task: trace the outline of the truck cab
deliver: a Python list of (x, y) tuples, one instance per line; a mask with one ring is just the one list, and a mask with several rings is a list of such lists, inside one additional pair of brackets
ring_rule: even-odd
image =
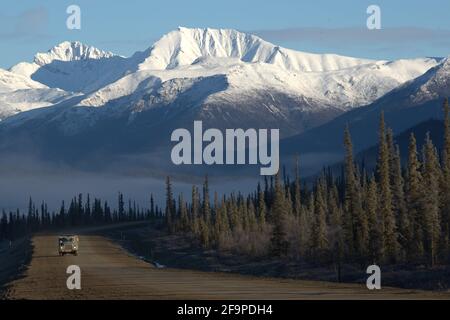
[(58, 241), (59, 255), (62, 256), (66, 254), (69, 254), (78, 255), (79, 244), (79, 240), (78, 236), (74, 235), (70, 235), (72, 236), (60, 236), (58, 237)]

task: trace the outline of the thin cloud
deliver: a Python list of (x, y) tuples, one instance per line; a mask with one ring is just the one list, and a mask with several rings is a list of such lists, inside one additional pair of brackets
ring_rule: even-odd
[(304, 41), (333, 44), (344, 44), (357, 45), (362, 44), (379, 43), (397, 45), (401, 43), (430, 42), (436, 43), (440, 42), (441, 44), (450, 37), (450, 30), (445, 30), (411, 27), (383, 28), (379, 30), (370, 30), (366, 28), (357, 27), (337, 28), (304, 27), (306, 28), (292, 28), (273, 30), (259, 30), (253, 31), (253, 33), (269, 41)]
[(37, 7), (26, 10), (15, 16), (11, 16), (0, 14), (0, 37), (2, 39), (16, 39), (49, 37), (50, 36), (47, 32), (48, 28), (49, 19), (47, 10), (43, 7)]
[(123, 39), (109, 40), (105, 40), (99, 41), (99, 44), (110, 45), (120, 45), (135, 46), (133, 45), (146, 46), (144, 45), (150, 46), (158, 40), (158, 38), (150, 38), (148, 39)]

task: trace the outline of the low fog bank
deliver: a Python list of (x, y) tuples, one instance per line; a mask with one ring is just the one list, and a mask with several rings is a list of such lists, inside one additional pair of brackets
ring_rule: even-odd
[[(1, 173), (0, 178), (0, 210), (13, 210), (20, 209), (23, 213), (27, 211), (30, 196), (38, 207), (43, 200), (47, 203), (49, 210), (59, 210), (63, 199), (66, 204), (66, 210), (72, 198), (82, 192), (84, 200), (89, 192), (91, 200), (96, 197), (107, 201), (112, 208), (117, 208), (118, 191), (124, 194), (124, 199), (134, 201), (142, 208), (150, 208), (150, 193), (155, 197), (155, 203), (159, 206), (165, 207), (165, 180), (161, 178), (115, 176), (111, 175), (97, 175), (89, 173), (53, 174), (32, 174), (22, 175)], [(220, 195), (239, 191), (245, 194), (255, 190), (259, 178), (250, 179), (226, 180), (209, 176), (211, 202), (215, 191)], [(198, 185), (201, 191), (202, 178), (193, 178), (189, 181), (185, 178), (181, 180), (174, 178), (172, 182), (175, 197), (182, 193), (188, 202), (191, 197), (192, 184)]]
[[(122, 158), (113, 165), (103, 162), (103, 166), (82, 170), (58, 161), (43, 161), (32, 155), (3, 155), (0, 159), (0, 210), (9, 211), (19, 209), (23, 212), (27, 212), (28, 202), (30, 196), (38, 207), (44, 200), (51, 211), (59, 209), (64, 199), (67, 208), (72, 198), (82, 193), (85, 201), (88, 193), (91, 199), (96, 198), (108, 201), (109, 205), (113, 208), (117, 207), (118, 192), (123, 193), (125, 199), (133, 201), (142, 208), (149, 208), (150, 194), (154, 194), (155, 202), (159, 206), (165, 207), (165, 178), (167, 174), (171, 176), (175, 196), (182, 192), (188, 202), (191, 197), (192, 184), (201, 187), (205, 174), (209, 175), (211, 202), (216, 191), (220, 195), (240, 192), (244, 194), (255, 191), (258, 181), (262, 183), (265, 178), (259, 174), (259, 166), (177, 166), (167, 167), (167, 162), (160, 162), (157, 167), (155, 163), (141, 162), (153, 158), (149, 157)], [(317, 172), (324, 163), (332, 163), (341, 159), (340, 155), (320, 153), (300, 154), (300, 174), (303, 179)], [(287, 174), (293, 175), (296, 156), (290, 155), (281, 158), (280, 174), (284, 168)], [(166, 169), (161, 169), (162, 164), (166, 164)]]

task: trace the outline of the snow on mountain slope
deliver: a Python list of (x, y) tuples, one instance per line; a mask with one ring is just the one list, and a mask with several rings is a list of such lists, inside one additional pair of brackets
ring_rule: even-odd
[(181, 65), (173, 68), (157, 70), (153, 69), (141, 69), (93, 93), (81, 102), (81, 105), (92, 106), (102, 106), (113, 100), (132, 94), (135, 98), (139, 98), (138, 87), (143, 95), (149, 87), (149, 83), (157, 84), (171, 79), (184, 78), (213, 77), (217, 75), (224, 75), (228, 81), (228, 87), (224, 90), (232, 90), (238, 103), (239, 94), (257, 89), (269, 90), (274, 89), (285, 92), (290, 95), (300, 97), (308, 97), (322, 103), (324, 106), (333, 105), (343, 110), (368, 104), (399, 85), (422, 74), (432, 67), (438, 62), (434, 59), (401, 60), (392, 62), (378, 61), (343, 69), (323, 72), (304, 72), (289, 70), (276, 65), (262, 62), (245, 62), (238, 58), (222, 57), (203, 57), (196, 59), (191, 65)]
[(47, 51), (46, 53), (37, 53), (34, 58), (33, 63), (22, 62), (12, 67), (10, 71), (30, 78), (38, 68), (50, 64), (55, 61), (70, 62), (74, 61), (107, 59), (116, 56), (112, 53), (103, 51), (96, 48), (85, 45), (77, 41), (73, 42), (65, 41)]
[(73, 96), (73, 94), (57, 89), (48, 88), (48, 87), (27, 77), (8, 71), (0, 69), (0, 120), (15, 114), (33, 109), (52, 105), (63, 100)]
[(0, 94), (0, 120), (22, 112), (40, 108), (50, 106), (75, 96), (75, 94), (66, 92), (60, 89), (46, 88), (41, 88), (37, 89), (30, 89), (18, 90), (5, 94)]
[[(430, 58), (389, 61), (379, 61), (338, 56), (305, 53), (287, 49), (271, 44), (255, 36), (232, 30), (198, 29), (179, 28), (163, 37), (148, 49), (125, 58), (77, 43), (63, 43), (44, 54), (37, 54), (33, 63), (20, 63), (10, 71), (25, 82), (19, 88), (0, 98), (0, 106), (6, 106), (10, 115), (31, 108), (35, 109), (12, 116), (0, 122), (0, 152), (25, 153), (31, 150), (45, 150), (43, 156), (57, 161), (72, 162), (76, 158), (90, 167), (91, 162), (87, 157), (91, 154), (101, 166), (106, 165), (115, 157), (144, 154), (146, 160), (154, 153), (170, 154), (164, 151), (170, 146), (170, 135), (174, 128), (190, 128), (194, 120), (203, 120), (204, 127), (225, 128), (280, 128), (281, 138), (294, 137), (287, 143), (298, 152), (300, 147), (312, 152), (325, 146), (328, 151), (341, 147), (342, 124), (364, 118), (359, 123), (360, 134), (356, 133), (355, 145), (366, 143), (376, 135), (376, 124), (380, 106), (388, 105), (393, 113), (386, 112), (386, 117), (399, 117), (397, 124), (403, 126), (430, 113), (426, 108), (420, 114), (414, 110), (396, 110), (406, 98), (429, 99), (435, 93), (441, 94), (441, 84), (445, 84), (449, 77), (446, 66), (448, 62)], [(42, 88), (27, 89), (38, 82)], [(3, 86), (9, 90), (17, 85)], [(49, 107), (36, 110), (39, 105)]]
[(300, 52), (279, 47), (263, 40), (257, 36), (229, 29), (193, 29), (180, 27), (176, 30), (171, 32), (164, 36), (149, 49), (149, 57), (139, 65), (139, 69), (170, 69), (194, 63), (197, 59), (205, 57), (230, 58), (237, 58), (245, 62), (269, 63), (288, 70), (312, 72), (336, 70), (372, 62), (371, 60), (346, 57), (330, 54), (320, 55)]
[[(128, 110), (132, 112), (143, 111), (173, 101), (177, 95), (189, 89), (191, 95), (198, 97), (197, 106), (204, 104), (240, 105), (241, 98), (246, 96), (246, 108), (259, 109), (250, 100), (267, 105), (261, 98), (266, 96), (264, 92), (282, 93), (297, 103), (293, 108), (299, 112), (320, 112), (324, 109), (330, 108), (344, 111), (370, 103), (403, 83), (419, 76), (437, 64), (439, 60), (430, 58), (392, 61), (378, 61), (327, 54), (312, 54), (281, 48), (253, 35), (227, 29), (190, 29), (181, 27), (164, 36), (151, 47), (127, 59), (77, 42), (64, 42), (45, 53), (37, 53), (32, 63), (21, 63), (11, 68), (11, 72), (29, 80), (33, 79), (52, 88), (61, 88), (67, 91), (80, 92), (86, 96), (76, 106), (99, 107), (118, 104), (121, 112)], [(191, 83), (213, 84), (215, 90), (207, 90), (194, 86), (199, 93), (192, 92)], [(276, 103), (269, 108), (270, 112), (282, 113), (283, 106)], [(217, 80), (222, 82), (217, 88)]]
[(52, 88), (59, 88), (66, 91), (77, 92), (91, 92), (99, 89), (123, 76), (129, 68), (132, 68), (139, 63), (134, 61), (135, 57), (127, 59), (78, 42), (64, 42), (51, 49), (46, 53), (40, 53), (36, 54), (32, 63), (24, 62), (17, 64), (10, 69), (11, 72), (30, 78)]
[(427, 59), (401, 60), (392, 62), (353, 58), (329, 54), (311, 54), (283, 48), (267, 42), (256, 36), (228, 29), (190, 29), (181, 27), (164, 36), (151, 47), (143, 52), (138, 52), (128, 59), (76, 42), (64, 42), (45, 53), (37, 53), (33, 63), (21, 63), (13, 67), (11, 71), (38, 81), (50, 87), (88, 94), (80, 105), (89, 106), (103, 106), (109, 102), (130, 95), (137, 100), (154, 85), (173, 79), (207, 77), (219, 75), (225, 75), (234, 93), (252, 90), (256, 87), (268, 89), (279, 89), (297, 97), (306, 97), (344, 110), (362, 105), (368, 104), (399, 85), (420, 75), (437, 64), (437, 59)]
[(45, 88), (46, 86), (38, 82), (34, 81), (29, 78), (0, 68), (0, 94), (23, 89), (30, 89)]
[(436, 65), (423, 74), (398, 86), (387, 94), (382, 97), (375, 102), (379, 105), (383, 104), (390, 105), (392, 101), (396, 101), (396, 108), (410, 108), (415, 106), (422, 105), (437, 99), (450, 96), (450, 56), (443, 59)]
[[(164, 36), (147, 51), (148, 57), (138, 66), (139, 70), (151, 70), (154, 74), (166, 79), (171, 76), (186, 77), (198, 77), (199, 70), (203, 69), (206, 77), (215, 74), (226, 74), (231, 83), (231, 78), (235, 79), (234, 85), (245, 91), (249, 86), (260, 85), (267, 87), (282, 87), (298, 96), (306, 96), (345, 109), (370, 103), (381, 96), (404, 82), (418, 77), (438, 63), (438, 59), (429, 58), (392, 61), (379, 61), (347, 57), (331, 54), (311, 54), (283, 48), (267, 42), (256, 36), (227, 29), (190, 29), (181, 27)], [(248, 74), (242, 77), (243, 82), (239, 82), (237, 78), (229, 75), (234, 71), (227, 68), (240, 69), (241, 74), (247, 72)], [(155, 70), (165, 71), (163, 76)], [(243, 64), (251, 67), (243, 68)]]
[(416, 86), (416, 93), (412, 95), (411, 99), (415, 104), (422, 103), (441, 97), (447, 96), (446, 97), (450, 96), (450, 56), (445, 59), (437, 66), (430, 70), (421, 77), (415, 82)]
[(97, 60), (106, 58), (110, 58), (116, 55), (112, 53), (103, 51), (94, 47), (88, 46), (81, 43), (77, 41), (73, 42), (65, 41), (50, 50), (46, 53), (40, 53), (36, 54), (34, 61), (37, 64), (41, 66), (49, 64), (55, 60), (65, 61), (69, 61), (88, 60), (88, 59)]
[(162, 82), (177, 78), (191, 78), (215, 76), (221, 74), (227, 77), (230, 88), (234, 88), (233, 93), (251, 90), (257, 87), (269, 89), (277, 88), (295, 96), (309, 97), (326, 105), (333, 105), (344, 110), (370, 103), (401, 84), (422, 74), (438, 63), (437, 59), (428, 58), (392, 61), (378, 61), (323, 54), (310, 54), (282, 48), (265, 41), (256, 36), (239, 32), (234, 30), (196, 29), (180, 28), (164, 36), (143, 54), (146, 58), (137, 67), (138, 71), (97, 91), (82, 101), (81, 105), (94, 106), (101, 106), (111, 101), (132, 93), (146, 77), (153, 78), (157, 77)]
[(443, 115), (442, 108), (443, 99), (450, 96), (450, 57), (442, 60), (439, 64), (420, 76), (401, 85), (370, 104), (347, 112), (320, 126), (286, 139), (280, 143), (280, 151), (286, 155), (294, 154), (300, 150), (306, 155), (313, 154), (316, 160), (313, 165), (316, 170), (323, 166), (327, 155), (335, 154), (337, 159), (341, 159), (343, 151), (342, 145), (344, 129), (348, 126), (351, 132), (354, 151), (358, 152), (377, 143), (378, 135), (379, 115), (383, 110), (386, 123), (396, 134), (430, 119), (442, 119)]
[(423, 74), (438, 63), (438, 59), (428, 58), (421, 59), (401, 60), (388, 62), (386, 61), (378, 61), (367, 65), (357, 66), (353, 68), (312, 75), (305, 75), (311, 77), (316, 91), (322, 94), (324, 99), (347, 110), (351, 108), (358, 107), (369, 104), (400, 85)]

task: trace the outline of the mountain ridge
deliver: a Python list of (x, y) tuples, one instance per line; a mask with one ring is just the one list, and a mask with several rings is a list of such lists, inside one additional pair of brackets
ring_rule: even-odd
[[(321, 143), (332, 140), (326, 135), (308, 136), (309, 132), (353, 111), (361, 110), (415, 80), (443, 63), (442, 59), (434, 58), (402, 59), (393, 61), (361, 59), (328, 54), (323, 55), (299, 52), (271, 44), (256, 36), (229, 29), (194, 29), (180, 28), (167, 34), (146, 50), (137, 52), (130, 57), (123, 57), (75, 42), (64, 42), (47, 56), (39, 55), (42, 66), (35, 62), (18, 64), (10, 70), (24, 77), (23, 72), (28, 71), (30, 81), (37, 81), (53, 92), (41, 92), (42, 99), (49, 103), (33, 108), (35, 93), (26, 91), (21, 99), (30, 104), (29, 111), (15, 109), (0, 124), (0, 149), (4, 152), (22, 152), (26, 147), (46, 151), (62, 161), (76, 157), (72, 150), (82, 150), (82, 141), (90, 141), (85, 153), (104, 152), (107, 159), (127, 154), (160, 153), (169, 148), (171, 131), (179, 127), (191, 128), (193, 120), (202, 120), (205, 128), (279, 128), (282, 139), (300, 135), (311, 140), (324, 139)], [(58, 99), (50, 99), (55, 92), (59, 93)]]
[(396, 88), (367, 106), (352, 110), (339, 116), (327, 123), (289, 138), (281, 143), (281, 147), (286, 155), (291, 155), (300, 150), (306, 153), (317, 154), (326, 154), (333, 153), (335, 158), (340, 158), (343, 154), (343, 134), (345, 127), (349, 127), (353, 142), (354, 151), (359, 152), (375, 144), (378, 137), (378, 123), (381, 112), (383, 112), (387, 125), (393, 129), (394, 134), (398, 134), (428, 119), (443, 119), (442, 106), (443, 99), (450, 96), (450, 58), (445, 58), (436, 66), (432, 68), (424, 74)]
[[(124, 84), (124, 77), (136, 74), (130, 82), (136, 82), (136, 86), (124, 91), (122, 96), (118, 89), (111, 99), (115, 99), (131, 93), (139, 85), (138, 81), (148, 81), (142, 74), (160, 78), (162, 82), (176, 77), (189, 78), (228, 73), (241, 66), (241, 70), (253, 72), (252, 78), (236, 83), (235, 87), (244, 87), (261, 79), (271, 87), (283, 87), (295, 95), (302, 96), (319, 101), (324, 105), (334, 104), (337, 108), (346, 109), (367, 104), (401, 84), (420, 75), (438, 63), (438, 59), (428, 58), (392, 61), (361, 59), (330, 54), (312, 54), (284, 48), (268, 42), (254, 35), (244, 33), (231, 29), (192, 29), (181, 27), (165, 35), (145, 51), (138, 52), (127, 58), (77, 42), (63, 42), (44, 53), (36, 54), (33, 63), (23, 62), (11, 67), (10, 71), (26, 77), (52, 88), (58, 88), (65, 91), (100, 96), (97, 92), (112, 89), (107, 87), (119, 81)], [(93, 104), (87, 96), (87, 105), (99, 106), (101, 102), (108, 103), (108, 98), (102, 97)]]

